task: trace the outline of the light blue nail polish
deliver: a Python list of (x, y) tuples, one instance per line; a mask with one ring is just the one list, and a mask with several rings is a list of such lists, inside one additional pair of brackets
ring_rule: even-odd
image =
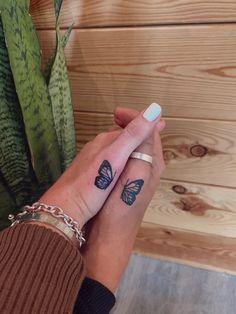
[(152, 103), (145, 111), (143, 114), (143, 116), (147, 121), (151, 122), (155, 120), (160, 115), (162, 110), (160, 105), (156, 103)]

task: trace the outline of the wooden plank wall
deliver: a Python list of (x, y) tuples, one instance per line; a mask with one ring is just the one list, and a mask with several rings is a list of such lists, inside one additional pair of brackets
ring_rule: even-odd
[[(136, 250), (143, 253), (230, 272), (236, 272), (236, 207), (236, 2), (229, 0), (208, 1), (204, 0), (99, 0), (64, 0), (62, 10), (61, 25), (64, 30), (74, 22), (74, 29), (69, 43), (66, 49), (66, 55), (73, 96), (78, 144), (79, 149), (98, 133), (113, 125), (112, 111), (117, 105), (136, 108), (140, 110), (153, 101), (161, 103), (168, 128), (162, 133), (162, 138), (167, 169), (162, 178), (161, 184), (145, 216), (143, 225), (136, 240)], [(55, 19), (51, 0), (31, 0), (31, 13), (37, 27), (42, 49), (44, 63), (53, 50), (55, 39), (54, 27)]]

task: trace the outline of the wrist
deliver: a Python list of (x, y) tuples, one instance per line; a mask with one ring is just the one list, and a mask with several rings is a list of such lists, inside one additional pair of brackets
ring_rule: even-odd
[(22, 223), (36, 224), (40, 226), (51, 230), (57, 233), (62, 236), (68, 241), (73, 244), (77, 247), (79, 247), (79, 242), (77, 239), (74, 231), (70, 229), (68, 225), (64, 222), (62, 218), (53, 216), (52, 214), (44, 211), (40, 211), (30, 214), (31, 213), (27, 214), (26, 219), (23, 218)]
[(120, 243), (119, 239), (115, 237), (107, 238), (107, 242), (105, 234), (104, 233), (101, 239), (98, 232), (95, 237), (95, 228), (92, 230), (94, 236), (87, 241), (85, 248), (84, 246), (82, 250), (82, 254), (86, 262), (87, 276), (101, 283), (114, 293), (117, 289), (119, 285), (122, 276), (127, 266), (132, 250), (130, 247), (128, 248), (124, 246), (124, 243)]
[(14, 216), (15, 215), (9, 215), (9, 219), (12, 222), (11, 227), (19, 223), (35, 222), (44, 226), (48, 225), (52, 228), (58, 229), (60, 233), (63, 232), (65, 236), (72, 240), (73, 244), (75, 238), (77, 241), (76, 247), (81, 246), (85, 241), (82, 229), (80, 227), (77, 222), (71, 217), (64, 213), (63, 209), (57, 206), (50, 205), (37, 202), (31, 205), (24, 206), (23, 211)]
[(52, 231), (57, 233), (61, 236), (66, 240), (77, 247), (78, 247), (78, 241), (75, 237), (71, 238), (69, 237), (62, 231), (56, 227), (50, 224), (50, 225), (47, 223), (35, 221), (24, 221), (23, 224), (31, 224), (35, 225), (35, 224), (41, 227), (43, 227), (52, 230)]
[(51, 188), (40, 198), (38, 202), (46, 204), (53, 206), (57, 206), (61, 208), (62, 208), (63, 212), (74, 220), (78, 223), (81, 230), (87, 221), (86, 218), (84, 214), (80, 209), (80, 208), (74, 199), (74, 194), (73, 196), (71, 190), (63, 190), (63, 194), (60, 190), (53, 188)]

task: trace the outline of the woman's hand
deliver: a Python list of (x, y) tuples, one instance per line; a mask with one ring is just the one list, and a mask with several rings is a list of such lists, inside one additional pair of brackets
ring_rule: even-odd
[[(131, 153), (144, 141), (152, 134), (161, 116), (161, 111), (160, 106), (156, 104), (152, 104), (147, 110), (137, 115), (122, 131), (118, 130), (111, 132), (101, 133), (93, 140), (86, 145), (75, 159), (72, 164), (55, 184), (41, 197), (40, 202), (61, 207), (65, 213), (80, 223), (81, 227), (94, 216), (102, 207), (107, 198), (115, 186), (117, 181), (125, 167)], [(132, 169), (137, 161), (131, 160), (127, 166), (126, 169), (113, 193), (113, 199), (120, 199), (122, 191), (122, 183), (129, 177), (129, 180), (134, 180), (134, 175), (129, 176), (129, 173)], [(145, 190), (148, 181), (147, 174), (147, 167), (151, 166), (139, 161), (137, 165), (139, 170), (146, 168), (145, 173), (139, 171), (139, 178), (143, 177), (145, 182), (144, 186)], [(148, 143), (149, 151), (151, 148)], [(154, 168), (157, 167), (154, 162)], [(125, 209), (127, 205), (123, 204)]]
[[(159, 133), (165, 126), (164, 121), (160, 121), (155, 127), (153, 133), (135, 150), (153, 156), (153, 165), (141, 160), (130, 159), (127, 163), (113, 190), (99, 214), (94, 218), (89, 227), (89, 237), (83, 251), (87, 267), (87, 276), (96, 280), (102, 283), (114, 292), (116, 289), (127, 263), (132, 250), (134, 241), (146, 209), (155, 191), (160, 179), (161, 174), (165, 167)], [(115, 120), (121, 127), (125, 127), (128, 123), (138, 115), (137, 111), (130, 109), (124, 109), (120, 108), (115, 111)], [(136, 185), (129, 182), (135, 182), (142, 185), (139, 192), (134, 195), (129, 200), (129, 189)]]

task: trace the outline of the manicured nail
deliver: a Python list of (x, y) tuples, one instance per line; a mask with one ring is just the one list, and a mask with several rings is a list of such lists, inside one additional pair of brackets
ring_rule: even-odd
[(151, 122), (155, 120), (160, 115), (162, 110), (160, 105), (156, 103), (152, 103), (145, 111), (143, 114), (143, 116), (147, 121)]

